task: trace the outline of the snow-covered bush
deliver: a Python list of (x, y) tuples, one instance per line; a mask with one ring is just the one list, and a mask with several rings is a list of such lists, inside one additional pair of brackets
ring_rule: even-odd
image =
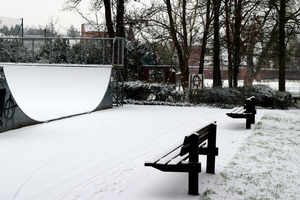
[(283, 92), (277, 91), (276, 94), (276, 104), (277, 106), (275, 107), (278, 107), (282, 109), (286, 109), (292, 105), (292, 95), (288, 92)]
[(181, 101), (183, 97), (183, 92), (177, 91), (174, 84), (154, 83), (145, 83), (140, 81), (136, 81), (134, 82), (125, 82), (124, 85), (124, 98), (128, 100), (131, 99), (131, 100), (150, 101), (176, 102)]
[(200, 90), (198, 94), (190, 96), (191, 101), (196, 104), (203, 103), (214, 105), (218, 107), (232, 107), (232, 105), (242, 105), (244, 101), (243, 98), (243, 94), (239, 91), (235, 89), (231, 88), (212, 88), (208, 89)]
[(237, 106), (242, 106), (247, 98), (251, 96), (256, 96), (256, 105), (260, 107), (286, 109), (292, 105), (291, 93), (285, 92), (277, 92), (268, 86), (262, 85), (234, 88), (207, 88), (196, 93), (189, 93), (188, 98), (185, 92), (176, 90), (176, 86), (174, 84), (152, 83), (146, 83), (139, 81), (135, 82), (124, 82), (124, 95), (125, 103), (155, 105), (165, 105), (188, 106), (206, 105), (223, 108), (231, 108)]
[(254, 85), (256, 86), (239, 87), (238, 90), (242, 92), (245, 97), (255, 96), (256, 98), (256, 105), (258, 106), (270, 108), (276, 108), (276, 94), (275, 90), (270, 87), (266, 85)]

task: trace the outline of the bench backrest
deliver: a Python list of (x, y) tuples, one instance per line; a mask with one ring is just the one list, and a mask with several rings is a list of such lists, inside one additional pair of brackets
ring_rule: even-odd
[(250, 97), (245, 100), (244, 109), (246, 110), (245, 113), (251, 113), (255, 112), (255, 97), (253, 96), (251, 97)]
[(216, 122), (212, 122), (194, 133), (191, 134), (185, 137), (180, 153), (181, 156), (186, 155), (184, 154), (189, 153), (189, 161), (192, 162), (198, 162), (199, 158), (199, 145), (207, 141), (207, 148), (210, 149), (215, 149), (216, 145), (216, 126), (217, 128)]

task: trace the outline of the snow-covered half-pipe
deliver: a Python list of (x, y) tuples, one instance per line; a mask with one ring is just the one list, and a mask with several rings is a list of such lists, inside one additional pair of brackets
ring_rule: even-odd
[(14, 64), (0, 63), (2, 70), (0, 93), (1, 97), (0, 106), (2, 109), (2, 132), (11, 129), (32, 124), (43, 122), (94, 111), (112, 107), (112, 101), (110, 89), (111, 66), (87, 65), (72, 65), (68, 64), (64, 65), (22, 64), (18, 63)]

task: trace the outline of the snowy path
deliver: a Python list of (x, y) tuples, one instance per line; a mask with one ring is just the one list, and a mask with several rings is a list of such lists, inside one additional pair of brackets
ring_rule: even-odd
[[(233, 119), (226, 116), (226, 109), (149, 106), (140, 106), (124, 105), (126, 106), (52, 122), (11, 131), (0, 134), (0, 155), (1, 159), (0, 174), (1, 178), (0, 185), (1, 191), (0, 200), (53, 199), (66, 200), (79, 199), (85, 200), (92, 199), (199, 199), (187, 195), (187, 177), (185, 173), (164, 173), (149, 167), (144, 167), (144, 161), (180, 140), (187, 134), (211, 121), (217, 121), (218, 126), (217, 141), (220, 152), (216, 162), (216, 173), (220, 172), (235, 154), (242, 142), (252, 133), (253, 129), (245, 130), (245, 120)], [(201, 172), (200, 179), (206, 180), (213, 176)], [(259, 110), (256, 118), (257, 122), (265, 111)], [(205, 191), (205, 187), (200, 183), (200, 192)], [(205, 163), (201, 169), (205, 172)]]

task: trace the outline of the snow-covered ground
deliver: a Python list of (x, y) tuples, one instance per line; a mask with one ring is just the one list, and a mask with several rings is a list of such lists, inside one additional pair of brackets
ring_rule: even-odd
[[(245, 119), (233, 119), (226, 116), (228, 109), (222, 109), (203, 107), (177, 107), (124, 105), (124, 106), (92, 113), (8, 131), (0, 134), (0, 200), (142, 200), (162, 200), (231, 199), (300, 199), (300, 153), (299, 149), (300, 139), (300, 117), (299, 110), (257, 110), (256, 123), (251, 129), (245, 129)], [(153, 168), (144, 166), (144, 162), (156, 155), (173, 144), (183, 140), (184, 136), (212, 121), (217, 121), (217, 145), (219, 149), (219, 155), (216, 159), (216, 174), (205, 174), (205, 157), (201, 155), (202, 171), (200, 175), (200, 196), (187, 195), (187, 173), (178, 173), (162, 172)], [(65, 79), (70, 73), (65, 74), (59, 73), (61, 78), (52, 75), (56, 83), (69, 88), (53, 85), (45, 91), (42, 86), (37, 94), (43, 94), (60, 92), (59, 98), (67, 98), (72, 91), (79, 94), (86, 89), (92, 90), (91, 86), (79, 87), (71, 87), (77, 82), (78, 74), (73, 76), (77, 79)], [(44, 107), (34, 110), (39, 114), (43, 115), (47, 112), (58, 112), (65, 105), (49, 101), (49, 105), (55, 103), (56, 110), (41, 111)], [(25, 70), (23, 74), (27, 79), (29, 85), (43, 83), (44, 79), (39, 81), (31, 78), (32, 74)], [(20, 104), (20, 108), (40, 104), (41, 100), (33, 105), (31, 100), (27, 100), (27, 105)], [(23, 88), (25, 82), (16, 79), (16, 88)], [(26, 91), (16, 99), (17, 102), (28, 97)], [(85, 98), (80, 105), (90, 105), (90, 99)], [(84, 82), (89, 81), (90, 75), (84, 77)], [(59, 81), (70, 80), (64, 83)], [(108, 85), (102, 84), (105, 89)]]
[[(125, 106), (28, 127), (10, 131), (0, 134), (0, 178), (0, 200), (50, 200), (54, 199), (63, 200), (116, 199), (127, 200), (153, 199), (157, 200), (178, 199), (231, 199), (300, 199), (300, 166), (299, 147), (300, 142), (299, 131), (300, 115), (298, 110), (257, 110), (256, 121), (251, 130), (245, 128), (245, 119), (233, 119), (226, 116), (227, 109), (222, 109), (202, 107), (175, 107), (123, 105)], [(187, 195), (187, 173), (178, 173), (162, 172), (153, 168), (144, 166), (145, 161), (171, 145), (183, 139), (185, 135), (213, 120), (217, 121), (217, 145), (219, 149), (219, 155), (216, 160), (216, 174), (205, 174), (205, 158), (201, 156), (202, 168), (200, 175), (200, 196)]]

